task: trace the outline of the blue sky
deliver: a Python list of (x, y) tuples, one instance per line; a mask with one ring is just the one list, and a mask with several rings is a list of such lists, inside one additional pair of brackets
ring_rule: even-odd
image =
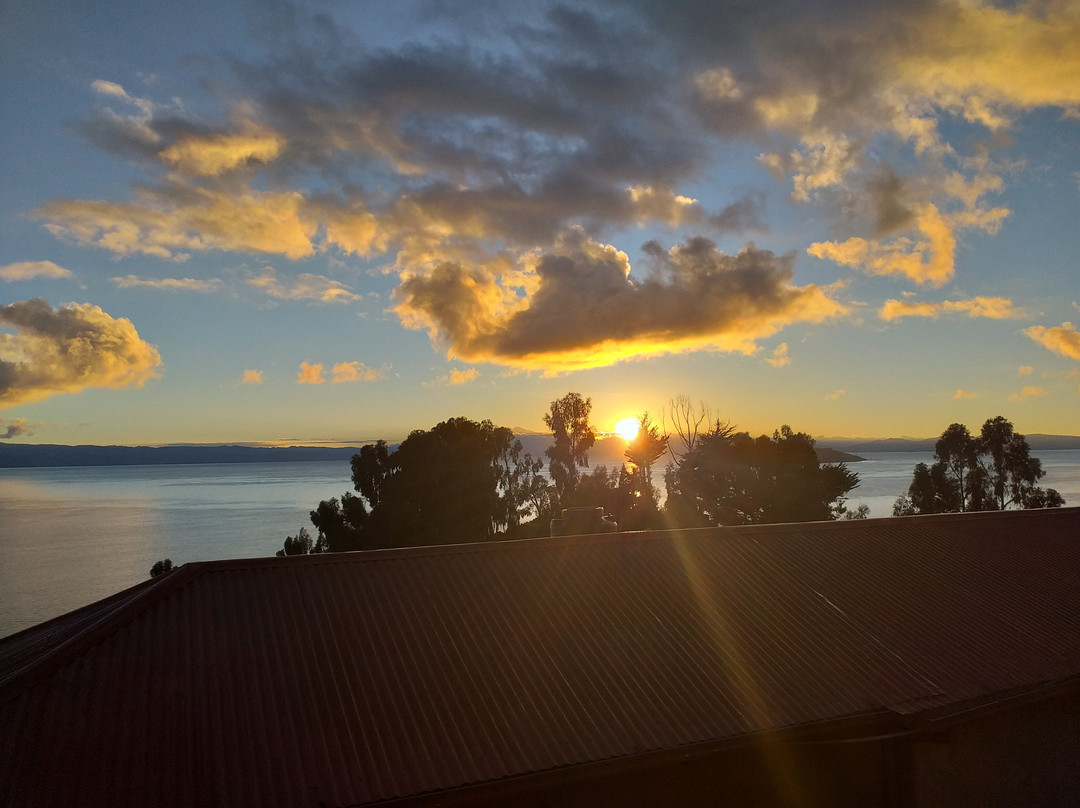
[(927, 436), (1003, 413), (1023, 432), (1080, 432), (1080, 3), (870, 2), (566, 2), (81, 3), (0, 4), (0, 162), (0, 438), (32, 443), (333, 442), (392, 439), (458, 414), (539, 432), (548, 403), (572, 389), (592, 398), (599, 429), (684, 395), (755, 434), (786, 424), (818, 436)]

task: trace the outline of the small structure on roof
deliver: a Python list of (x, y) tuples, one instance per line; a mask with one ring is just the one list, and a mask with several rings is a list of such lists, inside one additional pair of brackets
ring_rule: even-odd
[(1058, 806), (1073, 805), (1080, 790), (1080, 508), (552, 538), (500, 543), (189, 564), (103, 601), (0, 641), (0, 804), (7, 806), (418, 806), (493, 805)]

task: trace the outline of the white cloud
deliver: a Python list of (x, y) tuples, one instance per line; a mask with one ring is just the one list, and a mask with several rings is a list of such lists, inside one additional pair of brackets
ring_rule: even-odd
[(67, 278), (72, 276), (71, 272), (50, 261), (34, 261), (32, 262), (21, 262), (0, 266), (0, 280), (11, 282), (27, 280), (38, 278)]

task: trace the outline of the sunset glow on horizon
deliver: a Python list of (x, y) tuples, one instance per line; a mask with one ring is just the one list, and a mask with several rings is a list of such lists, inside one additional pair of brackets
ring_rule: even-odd
[(677, 395), (755, 435), (785, 424), (816, 436), (933, 437), (954, 421), (974, 425), (1001, 413), (1023, 433), (1080, 433), (1080, 0), (873, 2), (771, 0), (747, 7), (693, 0), (435, 3), (195, 1), (161, 8), (125, 0), (100, 7), (60, 0), (52, 5), (15, 4), (5, 12), (0, 255), (0, 440), (67, 444), (260, 443), (350, 444), (381, 438), (393, 441), (457, 415), (541, 433), (547, 404), (571, 390), (591, 398), (597, 429), (646, 410), (658, 421)]

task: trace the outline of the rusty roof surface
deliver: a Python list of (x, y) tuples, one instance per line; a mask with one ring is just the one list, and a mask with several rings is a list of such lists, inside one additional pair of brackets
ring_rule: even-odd
[(936, 716), (1080, 676), (1080, 508), (610, 535), (316, 556), (195, 563), (0, 642), (0, 804), (360, 805), (797, 727), (886, 712)]

